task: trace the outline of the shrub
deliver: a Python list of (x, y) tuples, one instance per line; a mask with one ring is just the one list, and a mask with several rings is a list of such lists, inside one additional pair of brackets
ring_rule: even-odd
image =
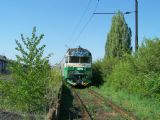
[(108, 85), (112, 86), (116, 89), (118, 90), (125, 89), (125, 90), (127, 89), (129, 90), (131, 86), (129, 85), (134, 82), (133, 79), (136, 75), (136, 71), (135, 71), (133, 62), (130, 61), (133, 61), (133, 57), (131, 55), (127, 55), (125, 56), (115, 64), (113, 69), (112, 70), (112, 71), (108, 77), (106, 78), (108, 82)]
[(102, 67), (103, 78), (105, 78), (106, 82), (108, 77), (110, 74), (111, 74), (115, 66), (119, 61), (119, 60), (120, 59), (111, 57), (109, 58), (105, 57), (103, 60)]
[[(3, 90), (3, 96), (9, 103), (15, 109), (23, 112), (32, 113), (38, 112), (45, 111), (47, 105), (46, 90), (47, 89), (50, 77), (50, 71), (51, 69), (49, 63), (49, 56), (45, 57), (43, 57), (43, 56), (45, 45), (40, 46), (39, 48), (39, 44), (43, 38), (44, 35), (42, 33), (40, 36), (36, 36), (36, 28), (34, 28), (32, 33), (32, 37), (30, 39), (29, 37), (25, 38), (23, 37), (25, 36), (21, 35), (21, 42), (17, 40), (16, 41), (17, 46), (16, 49), (20, 54), (16, 56), (17, 60), (13, 63), (12, 68), (13, 80), (5, 82), (4, 82), (2, 87), (6, 89)], [(20, 43), (22, 42), (23, 44)]]
[(103, 85), (104, 81), (102, 75), (102, 60), (98, 60), (92, 64), (92, 74), (93, 76), (92, 81), (92, 85), (99, 87), (99, 86)]
[(137, 58), (135, 59), (135, 63), (138, 71), (145, 73), (147, 73), (147, 74), (152, 72), (153, 73), (159, 73), (160, 71), (160, 53), (159, 55), (160, 47), (160, 40), (157, 38), (153, 39), (150, 40), (148, 39), (143, 40), (145, 41), (143, 42), (141, 47), (139, 47), (138, 54), (137, 53)]
[(160, 41), (159, 39), (155, 39), (149, 40), (150, 39), (145, 39), (145, 40), (141, 47), (139, 47), (139, 51), (136, 53), (132, 55), (125, 55), (120, 59), (115, 58), (109, 59), (104, 59), (103, 64), (102, 71), (103, 69), (103, 76), (109, 85), (118, 90), (124, 89), (130, 92), (131, 93), (137, 93), (143, 96), (150, 97), (154, 97), (160, 100), (160, 57), (159, 53), (160, 49)]

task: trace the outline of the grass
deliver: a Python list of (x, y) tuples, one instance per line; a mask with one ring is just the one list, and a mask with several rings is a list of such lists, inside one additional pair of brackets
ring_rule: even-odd
[(62, 78), (60, 70), (57, 68), (53, 68), (55, 69), (51, 70), (51, 79), (49, 80), (48, 91), (47, 97), (50, 102), (49, 105), (51, 105), (52, 103), (52, 105), (56, 104), (58, 96), (58, 93), (61, 86), (62, 79), (60, 78)]
[(104, 96), (105, 96), (109, 99), (113, 100), (115, 103), (121, 106), (128, 111), (132, 113), (138, 118), (141, 120), (159, 120), (160, 118), (160, 103), (157, 101), (153, 99), (149, 98), (141, 97), (140, 95), (134, 94), (130, 94), (124, 91), (116, 91), (112, 88), (110, 88), (105, 85), (99, 88), (92, 87), (92, 89), (98, 92)]
[(92, 116), (92, 118), (96, 120), (96, 119), (100, 120), (98, 119), (104, 119), (105, 117), (110, 120), (127, 120), (126, 116), (122, 116), (122, 115), (117, 113), (109, 106), (105, 102), (100, 100), (97, 96), (94, 95), (89, 93), (87, 89), (83, 89), (85, 90), (79, 90), (79, 95), (80, 93), (81, 98), (86, 105), (86, 106), (88, 110)]
[(1, 74), (0, 72), (0, 80), (12, 80), (12, 75), (10, 74)]

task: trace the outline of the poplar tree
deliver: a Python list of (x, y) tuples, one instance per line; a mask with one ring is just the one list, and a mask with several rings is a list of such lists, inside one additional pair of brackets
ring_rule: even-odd
[(131, 53), (132, 49), (131, 44), (131, 30), (128, 26), (125, 20), (123, 13), (121, 13), (120, 11), (116, 13), (117, 14), (113, 16), (112, 20), (112, 24), (109, 32), (107, 36), (107, 39), (105, 47), (105, 57), (123, 57), (121, 56), (125, 53)]

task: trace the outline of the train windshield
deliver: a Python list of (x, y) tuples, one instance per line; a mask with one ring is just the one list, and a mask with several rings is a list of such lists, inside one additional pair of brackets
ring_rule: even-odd
[(89, 57), (80, 57), (70, 56), (69, 63), (90, 63), (91, 62), (91, 58)]

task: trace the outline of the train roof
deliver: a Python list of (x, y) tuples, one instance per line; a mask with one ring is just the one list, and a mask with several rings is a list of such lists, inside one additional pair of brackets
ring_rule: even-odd
[(82, 57), (90, 57), (91, 56), (91, 52), (90, 51), (79, 46), (78, 48), (69, 48), (67, 52), (67, 55), (71, 56)]

